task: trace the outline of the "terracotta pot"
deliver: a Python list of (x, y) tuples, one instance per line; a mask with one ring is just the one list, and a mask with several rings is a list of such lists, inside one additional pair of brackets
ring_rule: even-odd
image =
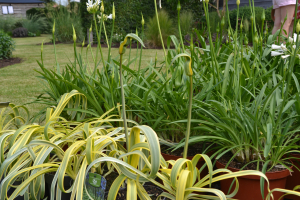
[[(166, 161), (171, 160), (175, 160), (175, 161), (180, 158), (184, 158), (182, 156), (168, 155), (170, 154), (161, 153), (163, 157)], [(197, 166), (198, 169), (200, 169), (205, 163), (204, 159), (202, 157), (198, 162), (196, 166)], [(201, 177), (203, 177), (207, 175), (208, 173), (208, 168), (206, 167), (201, 171), (200, 176)], [(192, 156), (188, 156), (187, 159), (192, 160), (193, 158)], [(206, 154), (209, 156), (211, 156), (211, 153)]]
[[(299, 158), (297, 159), (293, 159), (291, 160), (296, 167), (295, 168), (293, 173), (292, 171), (292, 176), (290, 176), (287, 178), (286, 189), (291, 190), (293, 190), (294, 187), (298, 185), (300, 185), (300, 171), (297, 169), (300, 169), (300, 155), (298, 154), (291, 154), (292, 157)], [(300, 200), (300, 197), (295, 195), (288, 195), (284, 197), (287, 199), (294, 200)], [(299, 192), (300, 192), (300, 190), (296, 190)]]
[[(243, 200), (263, 200), (262, 197), (260, 189), (260, 176), (249, 175), (249, 176), (238, 177), (239, 184), (239, 188), (238, 193), (232, 198)], [(270, 190), (271, 190), (275, 188), (280, 188), (285, 189), (286, 181), (287, 181), (287, 177), (290, 176), (290, 171), (287, 169), (284, 170), (276, 172), (267, 172), (266, 175), (269, 181), (270, 186), (269, 184)], [(221, 181), (221, 190), (225, 193), (223, 194), (228, 194), (229, 189), (233, 180), (234, 179), (227, 179)], [(274, 200), (278, 200), (283, 194), (284, 193), (278, 192), (273, 192)], [(225, 168), (225, 165), (217, 161), (215, 166), (219, 169), (221, 168)], [(264, 196), (266, 197), (268, 193), (267, 188), (267, 183), (265, 180), (265, 185)], [(240, 170), (238, 169), (237, 169), (229, 167), (227, 168), (233, 172), (236, 172)], [(235, 182), (232, 187), (231, 192), (232, 192), (235, 187)]]

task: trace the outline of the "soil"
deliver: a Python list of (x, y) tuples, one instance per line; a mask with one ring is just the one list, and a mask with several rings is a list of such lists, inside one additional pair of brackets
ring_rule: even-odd
[[(200, 154), (212, 143), (195, 143), (197, 144), (190, 145), (188, 149), (188, 155), (186, 156), (195, 156), (196, 154)], [(183, 156), (183, 147), (175, 150), (176, 151), (172, 151), (169, 146), (162, 145), (161, 148), (161, 152), (167, 154), (177, 156)]]
[[(151, 199), (156, 200), (157, 198), (163, 191), (162, 189), (156, 186), (151, 183), (146, 183), (144, 186), (144, 187), (146, 191), (149, 195)], [(126, 188), (121, 188), (123, 189), (120, 189), (118, 194), (117, 195), (116, 200), (126, 200), (127, 190)], [(140, 198), (138, 197), (137, 199), (139, 200)]]
[(21, 63), (23, 60), (21, 58), (15, 57), (17, 58), (4, 59), (0, 59), (0, 69), (5, 67), (19, 63)]
[[(241, 163), (233, 159), (229, 165), (228, 167), (235, 168), (235, 169), (239, 169), (243, 168), (243, 170), (257, 170), (257, 162), (255, 162), (248, 164), (245, 168), (244, 166), (248, 163)], [(218, 161), (224, 165), (226, 166), (229, 160), (232, 158), (233, 154), (231, 153), (227, 153), (221, 157)], [(286, 170), (286, 168), (278, 167), (277, 168), (276, 166), (267, 172), (275, 172), (279, 171)], [(262, 171), (262, 168), (264, 163), (262, 162), (260, 162), (259, 165), (259, 171)], [(291, 164), (287, 164), (288, 167), (292, 166)]]

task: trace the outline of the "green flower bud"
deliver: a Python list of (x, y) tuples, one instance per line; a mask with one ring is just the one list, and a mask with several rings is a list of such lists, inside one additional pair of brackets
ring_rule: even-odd
[(240, 4), (240, 0), (237, 0), (236, 3), (238, 7)]
[(231, 35), (230, 29), (228, 29), (228, 37), (232, 36)]
[(253, 18), (252, 14), (250, 18), (251, 22), (253, 22)]
[(228, 39), (226, 39), (226, 44), (228, 44)]
[(76, 37), (76, 33), (73, 25), (72, 24), (73, 30), (73, 40), (75, 43), (77, 38)]
[(101, 4), (101, 8), (100, 9), (101, 13), (104, 13), (104, 5), (102, 0)]
[(241, 31), (243, 28), (243, 23), (241, 22), (240, 27)]
[(260, 36), (259, 40), (262, 45), (263, 40), (261, 36)]
[(181, 48), (180, 47), (180, 43), (176, 49), (178, 55), (179, 53), (180, 55)]
[(141, 23), (143, 27), (145, 23), (143, 16), (142, 14), (142, 20)]
[(82, 47), (84, 47), (85, 43), (85, 37), (82, 43)]
[(221, 27), (223, 28), (225, 24), (225, 20), (223, 16), (221, 22)]
[(262, 21), (265, 21), (265, 10), (263, 10), (263, 12), (261, 18)]
[(181, 9), (180, 1), (178, 1), (177, 8), (178, 13)]
[(248, 39), (246, 33), (245, 35), (244, 39), (245, 37), (244, 41), (245, 45), (248, 45)]
[(115, 7), (113, 2), (113, 4), (112, 17), (113, 20), (115, 20)]
[(157, 53), (156, 51), (155, 62), (157, 62)]
[(298, 35), (300, 31), (300, 24), (298, 20), (296, 27), (296, 31)]
[(216, 29), (217, 34), (218, 33), (220, 32), (219, 27), (219, 22)]
[(90, 34), (92, 31), (92, 23), (91, 26), (89, 30)]
[(268, 31), (268, 27), (267, 22), (266, 20), (266, 24), (265, 29), (267, 33)]
[(205, 4), (206, 2), (208, 5), (209, 1), (210, 0), (205, 0)]
[(54, 35), (55, 31), (55, 19), (54, 22), (52, 32)]
[(258, 43), (258, 39), (257, 35), (255, 35), (254, 40), (255, 43)]

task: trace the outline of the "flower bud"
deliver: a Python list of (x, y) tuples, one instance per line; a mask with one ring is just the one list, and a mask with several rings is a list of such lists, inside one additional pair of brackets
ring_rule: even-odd
[(90, 34), (92, 31), (92, 23), (91, 26), (89, 30)]
[(178, 1), (177, 8), (178, 13), (181, 9), (180, 1)]
[(221, 27), (223, 28), (225, 24), (225, 20), (223, 16), (221, 22)]
[(180, 47), (180, 43), (176, 49), (178, 55), (179, 53), (180, 55), (181, 48)]
[(240, 27), (241, 31), (243, 28), (243, 23), (241, 22)]
[(142, 20), (141, 23), (143, 27), (145, 23), (143, 16), (142, 14)]
[(254, 41), (256, 43), (258, 43), (258, 38), (257, 34), (255, 34)]
[(75, 43), (77, 38), (76, 37), (76, 33), (73, 25), (72, 24), (73, 30), (73, 40)]
[(220, 32), (219, 27), (219, 22), (216, 28), (216, 32), (219, 33)]
[(156, 51), (155, 62), (157, 62), (157, 53)]
[(296, 31), (298, 35), (300, 31), (300, 25), (299, 20), (296, 26)]
[(240, 4), (240, 0), (237, 0), (236, 3), (238, 7)]
[(265, 29), (267, 33), (268, 31), (268, 27), (267, 22), (266, 20), (266, 24)]
[(260, 36), (259, 40), (262, 45), (263, 40), (261, 36)]
[(251, 22), (253, 22), (253, 18), (252, 14), (250, 18)]
[(210, 0), (205, 0), (205, 4), (206, 2), (208, 5), (209, 1)]
[(84, 47), (85, 43), (85, 37), (82, 43), (82, 47)]
[(104, 4), (102, 0), (101, 4), (101, 8), (100, 9), (101, 13), (104, 13)]
[(262, 21), (265, 21), (265, 10), (263, 10), (263, 12), (261, 18)]
[(54, 22), (52, 32), (54, 35), (55, 31), (55, 19)]
[(248, 45), (248, 39), (246, 34), (244, 38), (245, 38), (244, 44), (245, 42), (245, 45)]
[(113, 2), (113, 4), (112, 17), (113, 20), (115, 20), (115, 7)]
[(228, 44), (228, 39), (226, 39), (226, 44)]

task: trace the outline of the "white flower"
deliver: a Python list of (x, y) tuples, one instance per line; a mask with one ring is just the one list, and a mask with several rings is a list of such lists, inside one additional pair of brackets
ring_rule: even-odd
[(293, 36), (294, 42), (296, 42), (297, 38), (297, 34), (295, 32), (294, 34), (294, 38)]
[(107, 19), (112, 19), (112, 15), (111, 13), (108, 17), (107, 15)]
[(85, 4), (87, 5), (87, 10), (88, 12), (93, 14), (96, 13), (99, 8), (99, 6), (101, 2), (101, 0), (95, 0), (95, 2), (94, 4), (93, 2), (94, 0), (87, 0), (89, 1)]
[(280, 57), (284, 59), (289, 57), (291, 55), (285, 55)]
[(289, 43), (293, 43), (294, 39), (290, 37), (288, 39)]
[(282, 44), (281, 43), (281, 48), (283, 51), (287, 51), (286, 45)]
[(277, 50), (281, 49), (281, 46), (273, 44), (272, 44), (271, 48), (275, 50)]
[[(103, 14), (103, 20), (106, 21), (108, 19), (112, 19), (112, 15), (111, 13), (108, 17), (106, 14)], [(99, 23), (101, 23), (101, 16), (99, 15), (97, 15), (98, 20), (99, 18)]]
[(159, 0), (159, 2), (160, 10), (162, 8), (161, 4), (161, 0)]
[(276, 51), (271, 51), (271, 56), (276, 56), (284, 54), (285, 53), (281, 53)]

